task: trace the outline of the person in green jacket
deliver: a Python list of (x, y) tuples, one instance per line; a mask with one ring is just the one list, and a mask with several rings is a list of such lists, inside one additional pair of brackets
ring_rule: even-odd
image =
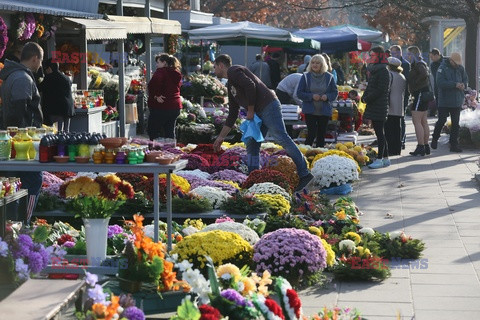
[(451, 118), (450, 147), (450, 152), (462, 152), (458, 145), (459, 122), (461, 109), (465, 99), (464, 92), (468, 85), (468, 78), (465, 69), (462, 65), (462, 59), (460, 53), (454, 52), (448, 59), (444, 59), (437, 72), (436, 79), (438, 90), (438, 120), (435, 125), (431, 145), (432, 149), (437, 149), (438, 141), (443, 127), (449, 114)]

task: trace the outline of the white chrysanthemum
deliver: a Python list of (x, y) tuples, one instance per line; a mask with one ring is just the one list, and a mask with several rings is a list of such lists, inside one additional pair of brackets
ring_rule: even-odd
[(248, 193), (259, 194), (279, 194), (283, 196), (286, 200), (290, 202), (291, 198), (288, 192), (284, 189), (281, 187), (273, 183), (269, 182), (262, 182), (264, 183), (259, 183), (255, 184), (248, 189)]
[(395, 231), (390, 233), (389, 232), (390, 239), (393, 240), (400, 237), (403, 233), (403, 231)]
[(354, 252), (356, 247), (355, 242), (351, 240), (347, 239), (339, 242), (339, 249), (341, 250), (345, 249), (349, 251)]
[(333, 185), (339, 186), (359, 179), (357, 168), (357, 164), (354, 160), (336, 155), (330, 155), (316, 161), (311, 172), (314, 176), (314, 184), (320, 188), (327, 188)]
[(181, 262), (176, 264), (176, 266), (181, 272), (185, 272), (187, 270), (192, 268), (194, 266), (188, 260), (184, 260)]
[(209, 179), (210, 175), (210, 174), (199, 169), (194, 169), (196, 170), (181, 170), (174, 173), (182, 177), (187, 178), (188, 176), (192, 176), (197, 177), (203, 179)]
[(249, 242), (252, 246), (259, 241), (259, 237), (257, 233), (249, 227), (240, 223), (227, 221), (228, 222), (217, 223), (211, 224), (207, 226), (199, 232), (206, 232), (216, 230), (220, 230), (235, 233), (242, 237), (245, 241)]
[(375, 232), (372, 228), (366, 227), (363, 228), (358, 231), (360, 233), (366, 234), (372, 236), (373, 236)]
[(196, 293), (198, 297), (201, 304), (205, 304), (209, 302), (209, 295), (211, 292), (209, 281), (206, 280), (204, 276), (200, 273), (198, 269), (189, 269), (182, 273), (182, 280), (186, 281), (190, 285), (192, 293)]
[(186, 236), (192, 235), (193, 234), (199, 231), (198, 229), (192, 226), (189, 226), (182, 229), (182, 233)]
[(228, 193), (220, 189), (221, 188), (206, 186), (200, 186), (191, 191), (192, 193), (205, 198), (209, 200), (212, 204), (215, 209), (218, 209), (227, 199), (231, 197)]

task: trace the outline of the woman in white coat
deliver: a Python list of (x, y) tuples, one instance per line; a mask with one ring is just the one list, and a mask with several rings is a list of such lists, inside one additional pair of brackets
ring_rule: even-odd
[(404, 94), (406, 87), (406, 79), (402, 72), (401, 61), (394, 57), (388, 57), (388, 69), (391, 75), (390, 78), (391, 83), (390, 88), (390, 92), (388, 117), (384, 127), (385, 129), (385, 135), (388, 145), (389, 156), (400, 155), (402, 149), (401, 122), (404, 117), (404, 111), (403, 104)]

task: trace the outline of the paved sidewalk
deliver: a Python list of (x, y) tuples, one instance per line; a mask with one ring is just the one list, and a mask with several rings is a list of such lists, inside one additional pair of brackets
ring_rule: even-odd
[[(392, 157), (392, 166), (374, 170), (365, 168), (359, 182), (354, 185), (354, 191), (351, 196), (364, 214), (360, 219), (362, 225), (373, 228), (382, 232), (402, 230), (413, 237), (423, 239), (427, 246), (423, 258), (428, 259), (428, 269), (393, 269), (391, 278), (379, 283), (366, 282), (334, 283), (325, 289), (314, 287), (301, 291), (305, 315), (311, 315), (323, 306), (356, 307), (369, 319), (413, 319), (419, 320), (432, 319), (480, 319), (480, 195), (477, 181), (473, 178), (478, 169), (476, 162), (480, 155), (479, 149), (471, 149), (459, 154), (450, 152), (444, 136), (440, 140), (439, 146), (430, 156), (420, 157), (409, 156), (408, 152), (415, 149), (416, 141), (411, 120), (407, 119), (407, 147), (402, 156)], [(372, 141), (374, 137), (361, 137), (361, 141)], [(436, 119), (431, 118), (429, 122), (432, 130)], [(387, 218), (387, 213), (393, 216)]]

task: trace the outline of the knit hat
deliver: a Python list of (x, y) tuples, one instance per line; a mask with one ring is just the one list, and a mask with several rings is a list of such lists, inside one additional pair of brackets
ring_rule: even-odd
[(454, 52), (450, 55), (450, 59), (456, 63), (458, 65), (462, 65), (462, 58), (460, 54), (461, 53), (455, 52)]
[(391, 56), (387, 58), (388, 62), (388, 64), (393, 66), (397, 67), (401, 66), (401, 61), (397, 58)]

